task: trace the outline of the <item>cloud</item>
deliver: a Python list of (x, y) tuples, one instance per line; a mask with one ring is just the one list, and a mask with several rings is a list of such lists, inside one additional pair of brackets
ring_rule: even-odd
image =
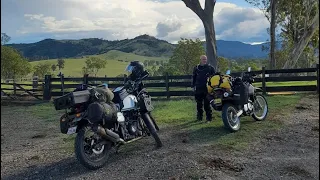
[[(163, 0), (158, 1), (146, 0), (85, 0), (58, 0), (52, 1), (34, 0), (22, 1), (2, 0), (1, 23), (1, 32), (7, 32), (13, 39), (19, 39), (19, 42), (24, 37), (30, 39), (38, 34), (42, 36), (46, 34), (50, 37), (60, 39), (69, 37), (74, 39), (96, 37), (112, 40), (119, 39), (132, 38), (142, 34), (148, 34), (172, 42), (178, 41), (181, 37), (186, 38), (197, 38), (204, 39), (204, 32), (202, 23), (198, 17), (179, 0), (175, 1)], [(217, 39), (232, 40), (237, 40), (247, 42), (259, 42), (266, 40), (266, 30), (268, 23), (261, 12), (257, 9), (240, 7), (235, 4), (218, 1), (215, 8), (214, 15), (214, 19)], [(203, 7), (205, 0), (200, 0)]]

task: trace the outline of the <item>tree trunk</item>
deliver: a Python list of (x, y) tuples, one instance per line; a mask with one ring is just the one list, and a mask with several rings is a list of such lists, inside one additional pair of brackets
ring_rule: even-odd
[(217, 55), (216, 42), (214, 26), (213, 20), (213, 16), (210, 17), (212, 18), (208, 17), (202, 20), (205, 29), (206, 45), (206, 53), (208, 61), (208, 63), (212, 65), (215, 69), (217, 72)]
[(313, 19), (311, 24), (305, 31), (299, 42), (296, 44), (295, 44), (294, 48), (284, 66), (283, 65), (283, 69), (286, 69), (291, 68), (295, 66), (303, 51), (308, 44), (313, 35), (318, 28), (319, 26), (319, 10)]
[(188, 8), (190, 8), (202, 21), (205, 29), (206, 43), (206, 53), (208, 60), (209, 64), (211, 64), (216, 70), (217, 66), (217, 57), (216, 42), (214, 26), (213, 19), (213, 13), (216, 2), (216, 0), (205, 0), (205, 7), (203, 10), (200, 4), (199, 0), (182, 0)]
[(270, 31), (270, 37), (271, 41), (270, 48), (270, 67), (271, 69), (275, 69), (276, 68), (275, 51), (276, 41), (275, 37), (276, 21), (276, 6), (277, 0), (271, 0), (271, 14)]

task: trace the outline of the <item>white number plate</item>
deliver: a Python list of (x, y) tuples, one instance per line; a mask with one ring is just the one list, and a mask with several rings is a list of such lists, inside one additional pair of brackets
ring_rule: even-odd
[(67, 134), (74, 134), (76, 132), (77, 126), (69, 128)]

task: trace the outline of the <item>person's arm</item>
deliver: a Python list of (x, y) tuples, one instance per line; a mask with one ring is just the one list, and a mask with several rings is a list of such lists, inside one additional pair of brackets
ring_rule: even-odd
[(211, 76), (212, 74), (212, 76), (216, 74), (215, 69), (213, 66), (210, 66), (211, 71), (210, 74)]
[(194, 67), (193, 72), (193, 74), (192, 78), (193, 76), (192, 84), (192, 88), (196, 87), (195, 86), (197, 73), (196, 75), (196, 67)]

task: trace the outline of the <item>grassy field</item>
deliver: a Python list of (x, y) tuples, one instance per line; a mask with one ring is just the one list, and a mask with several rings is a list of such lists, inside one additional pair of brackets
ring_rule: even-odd
[[(154, 101), (155, 109), (152, 113), (164, 132), (166, 127), (173, 127), (180, 131), (188, 133), (190, 138), (190, 142), (203, 143), (213, 145), (217, 145), (238, 150), (242, 150), (248, 147), (249, 143), (259, 137), (259, 134), (275, 129), (280, 128), (282, 124), (278, 121), (276, 117), (287, 116), (289, 113), (295, 106), (302, 97), (302, 95), (290, 95), (286, 96), (268, 96), (267, 99), (269, 107), (269, 113), (267, 119), (261, 122), (256, 122), (250, 117), (243, 117), (241, 120), (241, 130), (236, 133), (231, 133), (224, 129), (221, 117), (221, 112), (214, 112), (214, 119), (212, 123), (196, 122), (196, 104), (192, 99), (164, 101)], [(58, 124), (57, 118), (65, 112), (62, 111), (56, 112), (52, 104), (46, 104), (31, 106), (29, 112), (46, 122), (50, 123), (54, 122)], [(65, 146), (72, 150), (74, 136), (64, 136), (66, 142), (71, 144)]]
[[(93, 55), (91, 56), (96, 56), (101, 58), (107, 61), (106, 68), (99, 70), (97, 76), (102, 77), (106, 75), (109, 77), (114, 77), (118, 75), (126, 73), (123, 71), (130, 61), (136, 60), (144, 62), (146, 60), (163, 61), (168, 59), (169, 58), (159, 57), (153, 57), (141, 56), (130, 53), (126, 53), (114, 50), (112, 50), (107, 53), (98, 55)], [(63, 70), (62, 71), (66, 77), (70, 76), (71, 77), (81, 77), (82, 75), (82, 69), (85, 65), (85, 61), (87, 56), (84, 57), (75, 59), (76, 58), (65, 59), (65, 66)], [(39, 63), (46, 63), (55, 64), (57, 63), (57, 59), (48, 59), (50, 60), (45, 60), (30, 62), (33, 66)], [(57, 69), (55, 73), (55, 75), (59, 73)]]

